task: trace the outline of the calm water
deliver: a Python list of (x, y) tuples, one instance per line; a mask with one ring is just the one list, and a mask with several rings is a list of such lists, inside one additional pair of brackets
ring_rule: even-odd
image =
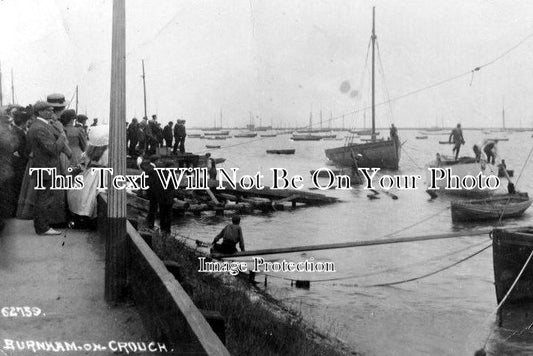
[[(293, 288), (288, 280), (269, 278), (268, 291), (303, 313), (308, 320), (348, 343), (354, 350), (372, 355), (471, 355), (484, 344), (490, 334), (487, 349), (497, 354), (533, 354), (533, 337), (528, 338), (528, 332), (513, 336), (508, 328), (498, 330), (494, 325), (495, 317), (491, 314), (496, 306), (493, 277), (491, 248), (459, 265), (424, 279), (388, 287), (369, 287), (373, 284), (391, 282), (419, 276), (451, 264), (481, 249), (490, 242), (487, 236), (442, 240), (282, 255), (271, 257), (296, 261), (312, 258), (336, 262), (337, 272), (332, 274), (313, 274), (302, 277), (309, 280), (337, 278), (333, 281), (312, 282), (309, 290)], [(242, 221), (247, 249), (255, 249), (377, 239), (393, 233), (398, 237), (469, 230), (490, 225), (452, 224), (448, 198), (443, 196), (431, 202), (425, 191), (425, 165), (439, 152), (451, 155), (451, 146), (439, 145), (438, 140), (447, 140), (447, 136), (429, 136), (427, 140), (416, 140), (417, 131), (400, 131), (401, 141), (408, 140), (403, 147), (400, 174), (421, 174), (423, 178), (418, 190), (394, 192), (400, 197), (396, 201), (382, 194), (379, 200), (368, 200), (366, 191), (359, 187), (343, 191), (326, 190), (325, 194), (341, 198), (341, 203), (318, 208), (307, 208), (264, 215), (246, 215)], [(292, 142), (289, 134), (272, 138), (255, 139), (235, 138), (219, 142), (222, 146), (241, 145), (211, 151), (214, 157), (223, 157), (228, 160), (221, 166), (225, 168), (240, 168), (242, 172), (252, 174), (260, 170), (265, 176), (265, 185), (271, 185), (269, 168), (282, 167), (305, 178), (305, 188), (311, 187), (309, 170), (327, 166), (324, 149), (341, 145), (344, 141)], [(471, 146), (485, 137), (509, 137), (509, 142), (499, 142), (499, 153), (506, 161), (509, 169), (515, 169), (515, 182), (533, 146), (532, 132), (485, 135), (477, 131), (464, 131), (466, 143), (462, 153), (472, 155)], [(210, 241), (227, 221), (216, 216), (179, 222), (176, 231), (194, 238)], [(532, 192), (533, 165), (528, 163), (517, 185), (519, 190)], [(216, 141), (188, 139), (187, 150), (193, 152), (206, 152), (205, 145)], [(296, 154), (291, 156), (266, 155), (265, 149), (296, 148)], [(533, 211), (529, 210), (521, 219), (507, 220), (506, 225), (530, 225)], [(302, 275), (275, 275), (279, 277), (298, 278)]]

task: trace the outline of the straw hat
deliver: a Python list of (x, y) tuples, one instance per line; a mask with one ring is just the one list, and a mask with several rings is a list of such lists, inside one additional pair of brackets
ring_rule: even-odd
[(56, 94), (51, 94), (47, 96), (47, 103), (51, 105), (49, 106), (56, 107), (66, 107), (67, 105), (67, 103), (63, 94), (62, 94), (54, 93)]

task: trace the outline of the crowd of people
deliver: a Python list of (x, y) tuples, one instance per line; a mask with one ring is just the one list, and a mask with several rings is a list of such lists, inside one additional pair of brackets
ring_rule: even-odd
[(79, 173), (91, 162), (91, 152), (94, 152), (94, 146), (90, 142), (91, 131), (97, 124), (97, 119), (93, 120), (91, 127), (87, 126), (88, 117), (84, 115), (77, 115), (75, 111), (67, 108), (67, 103), (63, 94), (50, 94), (45, 101), (39, 101), (25, 107), (18, 105), (3, 106), (0, 116), (0, 158), (2, 162), (3, 174), (0, 178), (0, 183), (7, 189), (2, 189), (1, 200), (6, 203), (1, 205), (0, 217), (15, 217), (23, 219), (33, 219), (36, 233), (46, 235), (56, 235), (61, 233), (54, 229), (55, 226), (63, 226), (71, 220), (72, 209), (76, 208), (75, 204), (69, 205), (66, 189), (51, 189), (53, 172), (43, 171), (43, 185), (45, 189), (35, 189), (37, 182), (37, 173), (30, 174), (30, 168), (54, 168), (57, 175), (67, 176)]
[(130, 124), (127, 123), (127, 132), (126, 136), (127, 140), (128, 154), (132, 157), (136, 157), (142, 155), (152, 155), (157, 153), (157, 147), (166, 147), (176, 155), (178, 151), (185, 154), (185, 136), (186, 138), (185, 120), (178, 120), (174, 127), (172, 120), (162, 129), (161, 123), (157, 121), (157, 115), (152, 115), (152, 119), (148, 120), (146, 116), (139, 122), (137, 118), (133, 118)]
[[(35, 233), (42, 235), (57, 235), (62, 233), (55, 229), (69, 226), (73, 223), (85, 226), (94, 224), (97, 213), (96, 201), (101, 175), (91, 173), (91, 168), (108, 166), (109, 126), (99, 124), (97, 118), (93, 119), (93, 123), (87, 127), (88, 118), (84, 115), (77, 115), (75, 111), (69, 108), (63, 94), (50, 94), (45, 101), (39, 101), (27, 106), (12, 105), (2, 108), (0, 112), (0, 183), (5, 189), (0, 189), (0, 218), (15, 217), (22, 219), (33, 219)], [(165, 233), (170, 233), (173, 199), (173, 195), (163, 188), (153, 169), (159, 165), (160, 156), (156, 154), (157, 148), (165, 146), (174, 152), (185, 153), (185, 120), (178, 120), (175, 127), (171, 121), (162, 129), (155, 116), (149, 121), (145, 118), (139, 123), (135, 117), (126, 128), (128, 155), (150, 157), (149, 164), (142, 167), (148, 176), (150, 189), (147, 193), (151, 205), (147, 220), (148, 227), (153, 229), (155, 216), (159, 212), (161, 230)], [(45, 171), (42, 176), (44, 189), (35, 189), (38, 184), (37, 173), (30, 174), (32, 168), (55, 168), (55, 172), (63, 177), (83, 175), (83, 187), (79, 189), (52, 189), (54, 176), (52, 172)], [(207, 165), (210, 178), (216, 179), (216, 165), (214, 159), (207, 155)]]

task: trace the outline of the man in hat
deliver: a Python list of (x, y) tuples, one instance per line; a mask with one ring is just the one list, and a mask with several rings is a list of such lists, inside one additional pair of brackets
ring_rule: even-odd
[(98, 125), (98, 118), (94, 118), (93, 120), (93, 124), (92, 122), (91, 127), (94, 127)]
[(172, 148), (173, 134), (173, 122), (171, 121), (164, 127), (163, 132), (163, 136), (166, 143), (166, 147), (168, 148)]
[[(27, 137), (29, 145), (33, 154), (32, 164), (32, 168), (56, 168), (59, 164), (59, 155), (65, 149), (66, 143), (66, 137), (54, 127), (50, 123), (54, 116), (54, 107), (47, 102), (39, 101), (34, 104), (34, 112), (37, 117), (30, 128)], [(43, 184), (46, 189), (35, 189), (34, 218), (34, 227), (37, 234), (46, 235), (57, 235), (61, 233), (53, 229), (49, 226), (49, 217), (48, 212), (54, 209), (53, 202), (53, 196), (50, 189), (51, 185), (51, 175), (45, 172), (43, 175)]]
[(186, 135), (186, 130), (184, 124), (185, 124), (185, 120), (178, 120), (176, 125), (174, 128), (174, 132), (175, 142), (173, 150), (173, 154), (177, 154), (178, 147), (181, 153), (185, 153), (185, 148), (184, 144)]

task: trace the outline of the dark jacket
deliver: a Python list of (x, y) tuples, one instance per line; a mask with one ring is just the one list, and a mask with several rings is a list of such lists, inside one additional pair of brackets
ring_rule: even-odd
[(182, 124), (176, 124), (174, 127), (174, 136), (177, 137), (185, 137), (186, 135), (186, 130), (184, 125)]
[[(147, 183), (149, 187), (148, 192), (148, 198), (157, 202), (169, 205), (173, 204), (173, 200), (175, 193), (175, 189), (171, 183), (166, 189), (164, 189), (156, 171), (153, 166), (150, 164), (145, 166), (145, 172), (147, 176)], [(167, 174), (162, 172), (161, 172), (161, 174)]]
[[(59, 164), (59, 154), (66, 148), (66, 141), (65, 137), (57, 132), (52, 125), (43, 122), (39, 119), (35, 119), (30, 128), (27, 135), (27, 141), (31, 149), (33, 155), (32, 164), (32, 168), (57, 168)], [(45, 175), (45, 179), (50, 177), (46, 173)]]
[(163, 138), (168, 141), (171, 141), (173, 137), (173, 131), (171, 126), (170, 125), (166, 125), (163, 130)]

